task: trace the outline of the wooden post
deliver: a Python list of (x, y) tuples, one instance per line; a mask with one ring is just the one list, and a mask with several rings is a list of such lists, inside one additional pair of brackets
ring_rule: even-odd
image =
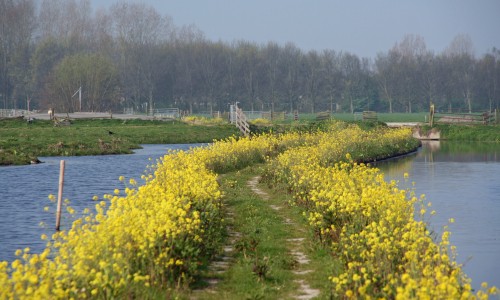
[(434, 115), (435, 111), (434, 104), (431, 103), (430, 108), (429, 122), (431, 127), (434, 125)]
[(60, 229), (61, 210), (62, 202), (62, 198), (64, 182), (64, 177), (65, 161), (61, 159), (60, 164), (60, 172), (59, 181), (58, 200), (57, 204), (56, 223), (56, 231), (59, 231)]

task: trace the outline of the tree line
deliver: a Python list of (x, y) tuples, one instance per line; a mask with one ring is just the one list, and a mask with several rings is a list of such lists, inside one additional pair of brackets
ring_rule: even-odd
[[(466, 35), (457, 35), (442, 53), (435, 53), (427, 49), (424, 39), (417, 35), (406, 35), (390, 49), (372, 58), (361, 58), (352, 53), (330, 49), (319, 51), (303, 51), (292, 43), (282, 45), (272, 42), (261, 44), (243, 40), (231, 42), (211, 41), (195, 26), (176, 26), (171, 17), (162, 15), (153, 8), (142, 3), (119, 2), (106, 9), (94, 11), (89, 0), (0, 0), (0, 108), (24, 108), (47, 109), (53, 106), (58, 112), (90, 111), (122, 111), (127, 108), (145, 112), (151, 109), (172, 107), (192, 112), (227, 111), (230, 103), (237, 102), (245, 110), (317, 112), (321, 111), (350, 112), (369, 110), (384, 112), (410, 112), (427, 111), (432, 102), (438, 111), (483, 111), (498, 108), (500, 103), (500, 50), (495, 48), (480, 57), (475, 56), (471, 39)], [(81, 88), (81, 100), (77, 92)]]

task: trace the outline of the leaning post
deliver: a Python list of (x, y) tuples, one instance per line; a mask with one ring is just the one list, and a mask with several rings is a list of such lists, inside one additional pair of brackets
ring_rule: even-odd
[(65, 162), (66, 161), (62, 160), (60, 162), (60, 173), (59, 180), (58, 199), (57, 205), (56, 220), (56, 231), (59, 231), (60, 229), (61, 210), (62, 204), (62, 198), (64, 182), (64, 178)]

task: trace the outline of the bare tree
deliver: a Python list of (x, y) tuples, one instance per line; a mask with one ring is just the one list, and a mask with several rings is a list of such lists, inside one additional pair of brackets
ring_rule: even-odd
[(1, 60), (0, 65), (0, 94), (2, 95), (4, 108), (24, 106), (26, 97), (30, 97), (29, 89), (30, 89), (29, 61), (33, 47), (33, 34), (36, 26), (35, 17), (35, 6), (33, 0), (0, 0), (0, 56)]
[(284, 72), (285, 91), (286, 97), (290, 104), (290, 113), (293, 113), (294, 109), (298, 109), (297, 104), (301, 99), (302, 95), (299, 89), (299, 78), (300, 66), (303, 55), (300, 49), (296, 47), (293, 43), (287, 43), (283, 50), (282, 60), (283, 64)]
[(42, 40), (51, 37), (56, 39), (64, 43), (65, 47), (73, 53), (81, 51), (87, 48), (91, 44), (94, 37), (92, 34), (92, 27), (93, 21), (90, 0), (43, 0), (41, 4), (39, 18), (39, 35)]
[(113, 34), (118, 43), (118, 47), (120, 71), (125, 88), (125, 94), (137, 107), (148, 102), (150, 112), (154, 109), (155, 78), (161, 71), (156, 50), (159, 45), (166, 42), (173, 37), (172, 32), (174, 29), (171, 17), (163, 17), (157, 13), (155, 9), (144, 4), (120, 2), (111, 6), (111, 12), (113, 19)]
[(267, 94), (269, 98), (270, 108), (273, 113), (275, 111), (275, 107), (278, 101), (278, 95), (280, 72), (279, 64), (281, 52), (281, 50), (278, 44), (270, 42), (262, 50), (262, 55), (263, 67), (266, 80), (265, 81), (267, 89)]
[(255, 109), (254, 105), (257, 97), (258, 81), (257, 79), (258, 75), (259, 60), (258, 59), (258, 48), (255, 44), (247, 42), (239, 42), (237, 49), (237, 58), (239, 62), (239, 76), (243, 81), (244, 85), (244, 89), (246, 90), (247, 99), (250, 105), (250, 109), (253, 111)]
[(343, 83), (343, 97), (348, 101), (351, 113), (354, 113), (355, 107), (355, 99), (359, 97), (359, 94), (362, 68), (361, 62), (357, 56), (353, 54), (347, 53), (341, 54), (341, 71)]
[(473, 99), (472, 91), (474, 72), (474, 66), (475, 62), (472, 41), (468, 35), (458, 35), (453, 40), (445, 51), (445, 52), (453, 71), (452, 75), (453, 75), (457, 90), (460, 90), (468, 110), (470, 114), (472, 111), (472, 97)]
[(315, 113), (318, 103), (318, 98), (320, 91), (320, 86), (324, 77), (323, 74), (323, 68), (321, 64), (321, 59), (316, 51), (309, 51), (305, 57), (306, 65), (305, 75), (306, 83), (305, 81), (306, 89), (306, 93), (307, 97), (310, 101), (311, 105), (311, 113)]
[(340, 106), (339, 104), (341, 87), (341, 79), (340, 60), (340, 56), (335, 51), (331, 50), (324, 50), (322, 57), (322, 65), (324, 69), (324, 77), (325, 82), (326, 94), (329, 99), (331, 112), (337, 111)]

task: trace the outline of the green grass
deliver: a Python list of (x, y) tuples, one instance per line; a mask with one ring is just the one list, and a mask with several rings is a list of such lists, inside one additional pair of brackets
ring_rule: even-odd
[[(231, 231), (240, 233), (233, 241), (234, 251), (230, 252), (230, 264), (227, 270), (220, 274), (215, 273), (209, 269), (205, 270), (193, 287), (195, 291), (191, 293), (187, 291), (180, 294), (180, 298), (188, 298), (194, 295), (198, 299), (291, 299), (299, 293), (299, 285), (295, 280), (302, 279), (321, 292), (319, 299), (328, 299), (330, 294), (330, 284), (328, 280), (328, 275), (335, 266), (335, 261), (328, 255), (328, 251), (313, 241), (305, 220), (299, 208), (288, 205), (291, 199), (287, 193), (278, 189), (268, 189), (265, 184), (258, 184), (259, 188), (268, 193), (270, 197), (266, 200), (255, 194), (247, 185), (247, 181), (263, 172), (258, 165), (240, 171), (228, 173), (222, 176), (220, 180), (225, 196), (225, 206), (228, 213), (228, 227)], [(305, 253), (311, 261), (307, 266), (301, 267), (315, 272), (300, 275), (292, 273), (299, 268), (298, 263), (290, 251), (294, 249)], [(213, 287), (207, 287), (207, 281), (211, 278), (216, 278), (221, 281)], [(301, 244), (295, 245), (288, 239), (305, 238)], [(264, 270), (260, 277), (255, 271), (258, 267)], [(281, 206), (280, 210), (273, 209), (270, 205)], [(288, 225), (286, 219), (292, 221)]]
[(446, 140), (467, 141), (481, 141), (500, 142), (500, 125), (436, 125), (435, 128), (439, 129), (441, 133), (441, 138)]
[[(202, 143), (225, 138), (234, 135), (239, 135), (237, 128), (229, 124), (219, 125), (197, 125), (189, 124), (178, 121), (161, 121), (105, 119), (81, 119), (73, 120), (71, 125), (55, 127), (51, 121), (38, 120), (30, 124), (20, 119), (2, 119), (0, 123), (0, 165), (23, 164), (28, 164), (39, 156), (63, 156), (108, 154), (131, 153), (131, 149), (138, 148), (140, 144), (161, 144)], [(477, 125), (472, 126), (460, 125), (438, 125), (443, 138), (451, 140), (484, 141), (500, 141), (500, 127)], [(321, 122), (315, 121), (315, 114), (303, 114), (298, 121), (287, 120), (273, 122), (272, 126), (250, 126), (254, 132), (283, 132), (289, 130), (313, 130), (321, 127)], [(424, 122), (426, 113), (414, 113), (410, 114), (400, 113), (378, 113), (378, 122)], [(340, 114), (336, 113), (332, 115), (334, 119), (354, 122), (354, 115), (346, 113)], [(371, 127), (374, 123), (358, 121), (355, 122), (364, 127)]]
[(18, 119), (0, 120), (0, 165), (19, 164), (26, 164), (40, 156), (64, 156), (110, 154), (131, 153), (131, 149), (139, 148), (141, 144), (172, 144), (212, 142), (213, 140), (225, 138), (239, 134), (236, 127), (229, 125), (208, 126), (198, 125), (192, 125), (177, 121), (164, 122), (160, 121), (126, 120), (109, 119), (83, 120), (73, 120), (70, 126), (61, 126), (55, 127), (50, 121), (36, 120), (32, 125)]

